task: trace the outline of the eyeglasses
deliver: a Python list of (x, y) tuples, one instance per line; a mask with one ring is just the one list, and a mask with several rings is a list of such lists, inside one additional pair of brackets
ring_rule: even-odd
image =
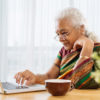
[(71, 32), (72, 34), (72, 32), (74, 28), (71, 28), (73, 29), (69, 32), (62, 32), (62, 34), (57, 34), (55, 37), (55, 38), (58, 42), (59, 38), (66, 39), (66, 35), (67, 37)]
[(56, 40), (60, 40), (58, 39), (61, 38), (65, 39), (67, 35), (68, 37), (69, 33), (70, 32), (64, 32), (63, 34), (57, 35), (55, 37)]

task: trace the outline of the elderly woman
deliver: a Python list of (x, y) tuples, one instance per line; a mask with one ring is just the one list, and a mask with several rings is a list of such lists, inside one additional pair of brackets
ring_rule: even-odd
[(40, 83), (38, 84), (42, 84), (44, 83), (46, 79), (57, 79), (55, 78), (62, 79), (70, 79), (72, 82), (75, 88), (81, 88), (79, 89), (86, 88), (97, 88), (98, 86), (98, 85), (91, 76), (91, 73), (94, 69), (94, 62), (91, 58), (91, 54), (92, 55), (94, 51), (96, 51), (99, 46), (100, 48), (100, 44), (99, 43), (95, 43), (95, 37), (87, 31), (86, 25), (85, 24), (85, 20), (84, 18), (78, 10), (74, 8), (68, 8), (68, 9), (61, 12), (57, 19), (56, 33), (59, 40), (63, 45), (63, 46), (59, 52), (51, 68), (47, 73), (43, 74), (39, 74), (35, 75), (35, 74), (28, 70), (26, 70), (23, 72), (18, 72), (15, 76), (16, 81), (19, 85), (21, 79), (21, 84), (23, 84), (26, 79), (26, 85), (30, 85)]

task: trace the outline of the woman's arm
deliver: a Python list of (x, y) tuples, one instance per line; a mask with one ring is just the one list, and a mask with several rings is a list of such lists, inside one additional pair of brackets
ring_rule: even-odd
[(40, 84), (44, 84), (46, 79), (54, 79), (58, 77), (59, 73), (59, 67), (60, 69), (59, 65), (60, 67), (60, 61), (57, 57), (56, 59), (50, 70), (46, 73), (44, 74), (38, 74), (36, 75), (31, 72), (32, 71), (26, 70), (23, 72), (19, 72), (15, 75), (16, 83), (20, 84), (20, 80), (22, 85), (26, 79), (26, 85), (38, 84), (36, 83)]
[(92, 54), (94, 46), (94, 42), (92, 40), (85, 37), (81, 37), (80, 39), (76, 41), (73, 48), (75, 49), (76, 48), (81, 47), (82, 49), (80, 53), (80, 55), (78, 61), (77, 60), (75, 67), (74, 68), (75, 70), (76, 66), (78, 66), (80, 63), (88, 58), (90, 58)]
[(44, 84), (46, 79), (56, 79), (58, 77), (59, 73), (59, 67), (58, 69), (57, 65), (53, 64), (52, 68), (45, 74), (37, 74), (36, 77), (36, 82), (34, 83)]
[(44, 84), (46, 79), (54, 79), (58, 77), (59, 73), (60, 69), (59, 71), (60, 66), (60, 62), (61, 62), (57, 57), (54, 62), (54, 63), (51, 68), (47, 73), (43, 74), (37, 74), (36, 77), (36, 83), (41, 83), (42, 84), (43, 83)]

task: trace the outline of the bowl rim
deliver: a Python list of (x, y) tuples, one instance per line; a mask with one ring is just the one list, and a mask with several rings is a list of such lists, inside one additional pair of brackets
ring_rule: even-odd
[(71, 83), (71, 80), (61, 79), (48, 79), (44, 81), (46, 82), (44, 83), (49, 83), (47, 82), (52, 83)]

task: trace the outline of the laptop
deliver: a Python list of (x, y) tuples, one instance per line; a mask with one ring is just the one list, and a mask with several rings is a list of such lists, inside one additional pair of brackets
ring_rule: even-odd
[(5, 94), (19, 93), (26, 92), (39, 91), (41, 91), (46, 90), (45, 85), (38, 84), (30, 86), (18, 86), (9, 82), (0, 82), (0, 93)]

